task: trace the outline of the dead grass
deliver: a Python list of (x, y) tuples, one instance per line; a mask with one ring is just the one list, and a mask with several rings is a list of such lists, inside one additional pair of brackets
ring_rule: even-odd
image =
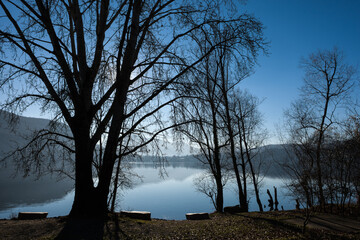
[(63, 217), (40, 220), (0, 220), (0, 240), (29, 239), (105, 239), (110, 240), (115, 239), (360, 239), (360, 233), (345, 233), (341, 232), (309, 230), (304, 236), (301, 232), (301, 229), (295, 225), (289, 224), (284, 220), (296, 217), (302, 214), (289, 211), (285, 212), (281, 212), (252, 213), (248, 213), (233, 215), (216, 213), (211, 215), (211, 220), (185, 221), (174, 221), (154, 219), (150, 221), (136, 220), (115, 215), (109, 215), (109, 219), (105, 220), (74, 220)]

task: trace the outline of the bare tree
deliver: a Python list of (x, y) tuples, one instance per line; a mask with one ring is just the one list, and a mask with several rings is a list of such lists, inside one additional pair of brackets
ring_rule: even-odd
[[(218, 91), (216, 84), (211, 77), (211, 72), (204, 74), (194, 75), (195, 83), (194, 87), (191, 89), (190, 98), (185, 99), (176, 105), (173, 111), (173, 118), (175, 122), (180, 122), (189, 121), (189, 123), (175, 128), (176, 132), (187, 137), (193, 145), (195, 143), (200, 150), (200, 155), (198, 155), (198, 160), (208, 166), (212, 178), (214, 179), (216, 191), (213, 191), (213, 186), (209, 189), (207, 184), (203, 181), (199, 181), (200, 185), (198, 188), (205, 192), (212, 200), (217, 211), (222, 213), (223, 209), (223, 168), (224, 170), (223, 162), (224, 158), (221, 155), (221, 149), (225, 147), (223, 138), (221, 134), (219, 116), (217, 109), (219, 108)], [(207, 71), (212, 69), (211, 63), (208, 56), (205, 60), (204, 64)]]
[(250, 174), (254, 187), (256, 200), (260, 211), (263, 211), (262, 203), (260, 198), (259, 191), (260, 186), (259, 186), (261, 177), (260, 175), (260, 171), (262, 163), (261, 158), (256, 164), (253, 159), (258, 155), (260, 148), (263, 144), (267, 136), (266, 130), (262, 128), (262, 117), (258, 109), (260, 103), (259, 99), (252, 95), (246, 91), (238, 91), (233, 93), (232, 102), (233, 105), (232, 112), (233, 125), (237, 132), (237, 151), (239, 155), (238, 159), (242, 161), (236, 163), (236, 167), (241, 166), (242, 170), (242, 176), (244, 184), (244, 190), (245, 196), (247, 196), (246, 191), (248, 170), (250, 169)]
[(348, 137), (349, 135), (349, 139), (346, 143), (347, 145), (350, 149), (350, 153), (351, 155), (354, 159), (353, 164), (351, 167), (351, 182), (354, 188), (354, 190), (357, 200), (356, 198), (357, 203), (358, 213), (360, 212), (360, 117), (359, 115), (355, 115), (350, 117), (349, 121), (346, 128), (346, 133)]
[(321, 209), (325, 210), (324, 178), (323, 175), (324, 165), (326, 161), (323, 155), (324, 146), (327, 142), (326, 137), (328, 132), (336, 123), (336, 114), (340, 104), (346, 103), (346, 98), (348, 94), (353, 86), (353, 80), (355, 68), (345, 62), (342, 52), (336, 48), (329, 50), (319, 51), (302, 60), (301, 65), (305, 72), (304, 85), (301, 89), (302, 95), (300, 100), (292, 104), (291, 109), (285, 113), (288, 120), (290, 132), (290, 138), (295, 150), (301, 150), (297, 155), (299, 164), (306, 167), (300, 175), (301, 180), (299, 183), (308, 188), (310, 179), (316, 179), (316, 188), (317, 198)]
[(239, 82), (249, 75), (259, 52), (264, 51), (266, 45), (262, 35), (262, 28), (260, 23), (254, 19), (246, 19), (247, 25), (232, 23), (221, 25), (214, 25), (210, 31), (206, 32), (197, 32), (192, 36), (198, 44), (194, 54), (202, 54), (216, 42), (222, 42), (222, 44), (204, 59), (204, 61), (195, 68), (188, 84), (181, 88), (180, 95), (187, 95), (186, 98), (174, 105), (173, 116), (175, 123), (179, 123), (183, 121), (190, 121), (190, 123), (176, 129), (177, 132), (187, 137), (192, 144), (196, 144), (200, 150), (201, 156), (199, 160), (207, 165), (216, 185), (216, 194), (211, 194), (203, 188), (207, 185), (200, 181), (201, 191), (213, 199), (215, 195), (217, 200), (213, 201), (217, 211), (223, 212), (223, 191), (225, 169), (229, 164), (226, 160), (229, 155), (234, 166), (239, 191), (239, 200), (242, 210), (248, 211), (247, 201), (237, 167), (237, 159), (235, 145), (235, 138), (236, 132), (233, 125), (232, 119), (230, 98), (232, 92)]
[[(218, 96), (221, 106), (217, 109), (223, 126), (224, 136), (226, 136), (228, 144), (227, 148), (228, 154), (232, 161), (232, 169), (235, 175), (237, 185), (239, 204), (241, 211), (248, 211), (248, 203), (247, 196), (245, 163), (243, 170), (243, 182), (241, 181), (241, 177), (238, 166), (238, 159), (236, 145), (236, 137), (241, 134), (235, 126), (238, 126), (234, 120), (237, 116), (232, 111), (233, 110), (234, 101), (239, 100), (236, 95), (236, 88), (241, 81), (249, 76), (251, 73), (256, 60), (256, 51), (263, 50), (265, 46), (258, 46), (258, 49), (254, 49), (252, 58), (244, 57), (244, 52), (240, 51), (241, 47), (245, 48), (250, 46), (244, 44), (238, 48), (236, 46), (237, 42), (233, 42), (222, 46), (215, 50), (214, 53), (216, 56), (216, 63), (214, 67), (216, 70), (217, 75), (215, 76), (217, 83), (217, 87), (219, 90)], [(232, 30), (227, 28), (222, 35), (227, 34)], [(260, 39), (254, 39), (255, 42)]]
[[(301, 121), (300, 126), (305, 124), (307, 120), (301, 117), (305, 115), (309, 116), (310, 114), (308, 110), (309, 105), (300, 103), (292, 104), (292, 117), (290, 121), (288, 118), (287, 127), (289, 136), (285, 146), (285, 150), (288, 156), (288, 161), (284, 162), (282, 166), (288, 175), (290, 180), (287, 185), (290, 190), (296, 197), (298, 199), (305, 203), (306, 207), (312, 207), (314, 203), (315, 186), (314, 181), (314, 173), (313, 168), (314, 158), (313, 154), (314, 150), (314, 140), (312, 136), (312, 129), (299, 127), (299, 125), (294, 125), (293, 119), (300, 119)], [(304, 196), (305, 200), (301, 198)]]
[(220, 99), (222, 107), (219, 108), (219, 114), (225, 127), (223, 130), (228, 137), (228, 147), (229, 155), (232, 161), (232, 168), (234, 172), (237, 185), (239, 204), (241, 211), (247, 212), (248, 210), (247, 192), (245, 164), (243, 170), (243, 182), (241, 181), (241, 177), (238, 166), (238, 159), (236, 151), (236, 136), (241, 134), (236, 129), (236, 123), (232, 120), (235, 118), (232, 114), (231, 109), (234, 104), (233, 99), (236, 99), (234, 92), (239, 82), (241, 81), (250, 75), (255, 59), (251, 59), (247, 58), (247, 61), (242, 61), (241, 54), (237, 54), (237, 51), (232, 51), (233, 46), (225, 46), (217, 49), (217, 66), (219, 74), (218, 81), (219, 81), (218, 85), (221, 95)]
[[(219, 16), (214, 11), (222, 1), (192, 2), (185, 1), (137, 0), (111, 1), (107, 0), (85, 1), (50, 1), (0, 0), (2, 20), (0, 35), (2, 57), (0, 61), (1, 73), (0, 85), (9, 89), (8, 93), (14, 93), (2, 108), (22, 111), (35, 102), (41, 105), (43, 110), (54, 113), (54, 121), (62, 123), (69, 128), (69, 133), (53, 131), (36, 136), (33, 141), (40, 143), (31, 145), (38, 148), (38, 154), (50, 142), (56, 143), (74, 155), (75, 181), (75, 196), (70, 215), (85, 217), (90, 215), (101, 216), (107, 211), (107, 201), (115, 163), (119, 156), (119, 144), (131, 134), (134, 144), (123, 155), (130, 154), (139, 150), (155, 139), (160, 134), (171, 127), (160, 122), (157, 114), (168, 104), (174, 101), (170, 94), (173, 85), (182, 79), (187, 72), (199, 63), (221, 43), (216, 41), (201, 55), (189, 58), (190, 46), (195, 42), (187, 36), (196, 30), (206, 32), (215, 25), (227, 22), (242, 22), (247, 23), (253, 21), (252, 16), (244, 15), (237, 18), (231, 18), (223, 14)], [(101, 156), (95, 162), (95, 150), (100, 142), (102, 146)], [(32, 160), (32, 152), (23, 148), (19, 155), (27, 154)], [(130, 125), (123, 125), (127, 119), (133, 119)], [(67, 139), (69, 144), (56, 140), (47, 139)], [(97, 177), (97, 185), (93, 180)]]
[(359, 170), (359, 150), (358, 139), (356, 131), (358, 131), (357, 120), (352, 116), (345, 122), (345, 130), (342, 126), (331, 130), (331, 135), (327, 134), (328, 139), (324, 147), (324, 156), (327, 160), (324, 166), (324, 175), (325, 194), (329, 199), (331, 206), (330, 210), (332, 212), (335, 206), (338, 213), (345, 214), (346, 210), (350, 210), (351, 204), (358, 194)]

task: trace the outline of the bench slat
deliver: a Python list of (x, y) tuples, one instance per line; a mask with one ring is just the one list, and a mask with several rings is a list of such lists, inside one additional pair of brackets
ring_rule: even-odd
[(208, 213), (187, 213), (186, 215), (186, 219), (189, 220), (201, 220), (210, 219), (210, 218)]
[(24, 220), (41, 219), (45, 219), (47, 217), (48, 213), (49, 212), (19, 212), (18, 217), (19, 220)]
[(151, 214), (150, 212), (142, 211), (121, 211), (120, 214), (121, 215), (136, 219), (145, 220), (151, 220)]

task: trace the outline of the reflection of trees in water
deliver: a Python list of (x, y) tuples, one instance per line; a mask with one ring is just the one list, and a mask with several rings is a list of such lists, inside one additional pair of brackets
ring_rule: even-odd
[[(34, 177), (22, 178), (22, 176), (11, 177), (15, 170), (9, 167), (0, 169), (0, 188), (1, 192), (0, 201), (0, 210), (6, 209), (6, 206), (13, 206), (19, 204), (28, 204), (48, 202), (55, 199), (59, 199), (65, 196), (66, 193), (73, 189), (73, 181), (69, 179), (64, 179), (59, 181), (54, 177), (48, 176), (44, 176), (39, 179)], [(154, 169), (153, 174), (151, 177), (153, 183), (160, 182), (169, 179), (183, 180), (184, 176), (193, 173), (193, 171), (189, 172), (189, 170), (199, 170), (199, 172), (207, 168), (192, 156), (169, 157), (164, 166), (168, 174), (164, 179), (160, 177), (156, 162), (154, 161), (155, 157), (148, 156), (143, 158), (142, 161), (132, 162), (130, 164), (135, 171), (139, 169)], [(274, 156), (277, 160), (283, 158), (281, 148), (271, 147), (267, 150), (272, 153), (264, 152), (261, 154), (268, 156), (269, 162)], [(269, 177), (277, 177), (281, 176), (280, 168), (273, 167), (268, 169), (266, 176)], [(143, 182), (139, 179), (135, 179), (135, 183), (133, 187), (136, 187)], [(173, 176), (178, 172), (185, 171), (181, 176)], [(141, 172), (135, 172), (140, 175), (145, 175)], [(173, 168), (175, 172), (168, 170)]]
[(73, 181), (68, 179), (64, 179), (59, 181), (54, 177), (48, 176), (44, 176), (39, 179), (33, 177), (23, 178), (20, 176), (15, 177), (11, 177), (12, 170), (8, 168), (0, 169), (0, 190), (1, 194), (0, 199), (0, 210), (3, 210), (15, 205), (22, 204), (26, 204), (43, 203), (48, 202), (52, 200), (63, 198), (67, 193), (73, 189), (74, 185)]
[[(200, 164), (202, 163), (194, 162), (166, 162), (168, 163), (164, 163), (164, 167), (167, 168), (171, 167), (174, 168), (184, 168), (189, 169), (187, 168), (198, 169), (205, 169), (204, 165)], [(157, 163), (147, 162), (134, 162), (130, 164), (134, 167), (153, 168), (157, 168), (159, 167), (155, 164)]]
[[(254, 156), (253, 161), (254, 165), (258, 165), (261, 160), (266, 166), (259, 174), (269, 177), (283, 177), (287, 176), (283, 169), (279, 167), (282, 163), (287, 161), (289, 157), (286, 146), (280, 145), (269, 145), (260, 148), (258, 155)], [(176, 156), (166, 157), (165, 167), (180, 167), (189, 168), (204, 169), (207, 167), (195, 158), (192, 154), (187, 156)], [(156, 157), (150, 156), (146, 156), (141, 158), (141, 160), (130, 162), (135, 167), (155, 168), (158, 167)], [(277, 164), (269, 164), (274, 162)]]
[[(137, 191), (136, 188), (150, 188), (152, 193), (159, 192), (169, 192), (160, 190), (165, 187), (172, 188), (171, 182), (179, 184), (185, 188), (190, 188), (190, 191), (184, 191), (187, 192), (195, 192), (195, 188), (193, 180), (200, 175), (206, 169), (194, 168), (190, 167), (185, 163), (179, 163), (169, 164), (170, 167), (166, 168), (168, 172), (168, 176), (164, 178), (159, 177), (158, 169), (154, 168), (153, 163), (134, 163), (133, 167), (133, 171), (140, 175), (146, 176), (146, 180), (133, 185), (133, 189), (124, 191), (118, 199), (117, 197), (117, 204), (123, 207), (123, 202), (129, 195), (129, 191)], [(287, 209), (295, 207), (295, 203), (291, 197), (284, 194), (286, 189), (280, 187), (282, 182), (280, 179), (264, 178), (263, 185), (264, 191), (260, 191), (261, 195), (259, 196), (266, 202), (266, 188), (272, 188), (272, 186), (277, 186), (279, 190), (279, 206), (283, 205)], [(64, 194), (59, 197), (48, 198), (47, 200), (36, 202), (37, 203), (47, 203), (56, 202), (55, 208), (59, 207), (60, 210), (65, 205), (70, 208), (71, 201), (66, 202), (64, 190)], [(233, 181), (229, 181), (225, 189), (226, 205), (232, 204), (232, 199), (236, 199), (235, 184)], [(253, 189), (249, 188), (250, 197), (250, 211), (256, 210), (256, 205), (252, 205), (251, 203), (255, 201), (255, 197), (253, 194)], [(46, 189), (43, 193), (44, 195), (49, 196), (47, 190), (53, 186), (51, 182), (50, 185), (44, 186), (47, 188), (37, 187), (37, 189)], [(209, 211), (213, 211), (212, 206), (206, 197), (202, 205), (209, 205)], [(63, 215), (68, 214), (68, 208), (66, 208), (65, 212), (58, 214)], [(16, 207), (22, 203), (11, 204), (11, 207)], [(196, 194), (193, 196), (202, 198), (202, 194)], [(141, 206), (130, 206), (134, 209), (141, 208)], [(187, 167), (180, 167), (179, 164), (187, 165)], [(183, 210), (180, 209), (181, 217), (183, 217)], [(0, 206), (0, 210), (4, 210), (4, 205)], [(68, 199), (72, 199), (73, 194), (66, 198)], [(26, 204), (33, 204), (34, 202), (29, 202)], [(8, 213), (3, 217), (9, 217)], [(55, 185), (54, 190), (58, 190)], [(147, 201), (146, 197), (143, 201)], [(177, 206), (181, 206), (180, 202)], [(171, 167), (175, 165), (178, 167)], [(30, 190), (33, 187), (29, 187)], [(163, 196), (165, 199), (167, 196)]]

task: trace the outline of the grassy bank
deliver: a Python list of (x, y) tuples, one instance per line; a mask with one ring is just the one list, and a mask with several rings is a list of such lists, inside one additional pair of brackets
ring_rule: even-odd
[[(238, 214), (234, 215), (226, 214), (212, 214), (210, 220), (188, 221), (177, 221), (154, 219), (150, 221), (136, 220), (115, 215), (109, 215), (108, 219), (104, 221), (96, 220), (70, 220), (65, 217), (51, 218), (40, 220), (0, 220), (0, 239), (69, 239), (360, 239), (360, 232), (356, 230), (351, 231), (328, 228), (314, 228), (309, 226), (304, 235), (302, 232), (301, 220), (302, 214), (298, 212), (288, 211), (281, 212), (251, 213)], [(354, 226), (359, 222), (355, 220), (351, 220)], [(298, 220), (290, 223), (293, 219)]]

